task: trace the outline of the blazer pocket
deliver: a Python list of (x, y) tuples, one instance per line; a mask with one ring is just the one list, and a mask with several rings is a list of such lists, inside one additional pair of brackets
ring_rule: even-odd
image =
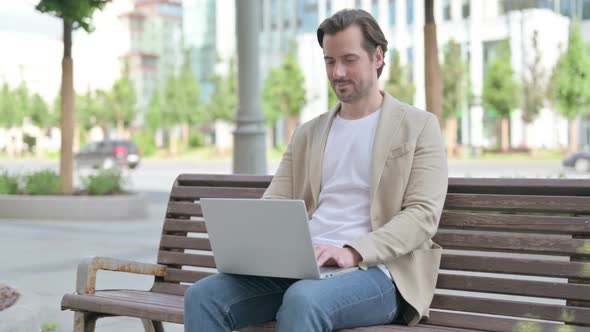
[(411, 150), (411, 146), (410, 142), (406, 142), (401, 145), (391, 149), (386, 160), (387, 161), (395, 159), (405, 155)]

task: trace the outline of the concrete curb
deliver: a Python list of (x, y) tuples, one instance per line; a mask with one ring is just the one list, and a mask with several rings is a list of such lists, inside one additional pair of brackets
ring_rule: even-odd
[(31, 332), (40, 331), (43, 324), (43, 308), (39, 297), (28, 293), (22, 293), (19, 289), (20, 296), (16, 303), (10, 307), (0, 312), (0, 332)]
[(104, 196), (44, 196), (22, 195), (0, 195), (0, 219), (54, 220), (87, 221), (128, 220), (143, 218), (147, 216), (147, 203), (144, 195), (140, 194), (130, 194), (126, 195)]

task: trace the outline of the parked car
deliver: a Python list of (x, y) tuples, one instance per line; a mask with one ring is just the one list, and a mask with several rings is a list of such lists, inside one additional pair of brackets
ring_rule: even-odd
[(140, 151), (132, 141), (126, 140), (102, 140), (104, 141), (93, 142), (86, 145), (74, 156), (77, 167), (88, 167), (106, 169), (110, 169), (114, 167), (129, 167), (131, 170), (137, 167), (140, 161)]
[(576, 170), (580, 172), (590, 172), (590, 150), (586, 151), (579, 151), (568, 155), (563, 161), (563, 166), (568, 167), (572, 167)]

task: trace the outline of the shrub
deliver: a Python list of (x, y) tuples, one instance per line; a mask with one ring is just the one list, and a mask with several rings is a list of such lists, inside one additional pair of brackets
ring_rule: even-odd
[(1, 173), (0, 174), (0, 194), (9, 195), (19, 194), (19, 177), (16, 175), (12, 175), (7, 172), (6, 170)]
[(123, 191), (124, 180), (120, 171), (114, 170), (104, 170), (95, 175), (91, 175), (81, 179), (82, 181), (83, 188), (88, 194), (93, 195), (110, 195), (124, 192)]
[(189, 147), (194, 148), (200, 147), (204, 145), (205, 143), (205, 138), (203, 134), (199, 132), (197, 132), (191, 131), (189, 135)]
[(155, 143), (154, 134), (149, 131), (140, 132), (133, 134), (132, 141), (136, 144), (139, 149), (141, 154), (145, 157), (153, 155), (157, 149)]
[(23, 190), (24, 194), (35, 195), (55, 195), (60, 194), (60, 178), (58, 174), (51, 170), (41, 170), (24, 176), (24, 186)]

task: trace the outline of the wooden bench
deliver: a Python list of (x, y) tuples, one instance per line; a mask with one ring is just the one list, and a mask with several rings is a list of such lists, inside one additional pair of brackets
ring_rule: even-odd
[[(529, 332), (552, 331), (558, 332), (590, 331), (590, 180), (524, 179), (485, 179), (451, 178), (440, 229), (434, 240), (446, 249), (441, 264), (441, 270), (429, 320), (412, 327), (393, 325), (354, 329), (354, 331), (516, 331)], [(88, 258), (78, 268), (76, 293), (64, 295), (61, 308), (75, 311), (75, 332), (92, 331), (97, 318), (109, 316), (127, 316), (141, 318), (147, 331), (163, 331), (162, 322), (183, 323), (183, 294), (190, 284), (214, 272), (215, 264), (207, 237), (199, 203), (201, 197), (259, 198), (271, 181), (271, 176), (214, 175), (185, 174), (178, 177), (172, 188), (164, 223), (156, 265), (104, 258)], [(94, 290), (97, 270), (105, 270), (144, 274), (156, 276), (153, 286), (149, 291), (127, 290)], [(247, 329), (247, 331), (273, 331), (273, 322)]]

